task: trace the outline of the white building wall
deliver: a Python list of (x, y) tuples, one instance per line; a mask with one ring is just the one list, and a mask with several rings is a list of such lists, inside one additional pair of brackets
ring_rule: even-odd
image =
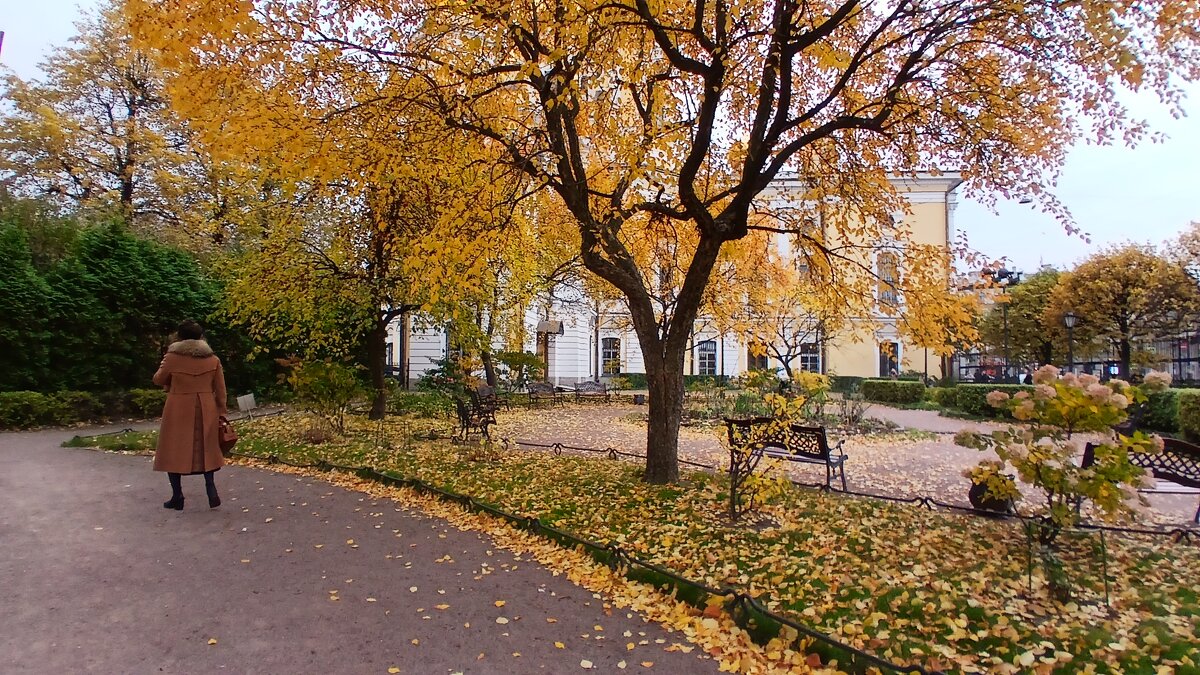
[(442, 329), (418, 329), (413, 331), (409, 339), (409, 382), (414, 383), (427, 373), (438, 366), (437, 362), (445, 359), (447, 355), (446, 344), (446, 332)]

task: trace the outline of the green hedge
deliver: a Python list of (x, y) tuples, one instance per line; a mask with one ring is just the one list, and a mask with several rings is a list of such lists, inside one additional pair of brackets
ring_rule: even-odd
[(1178, 428), (1189, 441), (1200, 442), (1200, 390), (1178, 390), (1177, 395), (1177, 404), (1178, 408), (1177, 423)]
[(38, 426), (61, 426), (79, 423), (99, 422), (111, 417), (129, 416), (142, 417), (156, 417), (160, 415), (166, 399), (166, 393), (158, 389), (135, 389), (128, 392), (108, 392), (100, 394), (76, 391), (62, 391), (46, 394), (29, 391), (0, 392), (0, 429), (26, 429)]
[(859, 391), (862, 383), (866, 378), (855, 376), (842, 376), (834, 375), (830, 377), (831, 391), (839, 393), (855, 393)]
[(1007, 412), (993, 407), (987, 403), (986, 396), (993, 391), (1001, 391), (1007, 393), (1011, 396), (1021, 391), (1033, 392), (1033, 387), (1029, 385), (983, 384), (959, 384), (955, 388), (954, 406), (960, 411), (973, 415), (985, 417), (1008, 417)]
[(875, 402), (907, 404), (920, 402), (924, 399), (926, 388), (924, 384), (918, 381), (914, 381), (883, 379), (867, 379), (862, 381), (860, 390), (864, 399)]
[(927, 392), (927, 399), (943, 407), (955, 407), (955, 401), (957, 394), (956, 388), (952, 387), (930, 387)]
[(1140, 427), (1150, 430), (1164, 432), (1175, 432), (1179, 430), (1179, 399), (1181, 394), (1180, 390), (1168, 390), (1150, 394), (1141, 415)]
[(628, 379), (630, 389), (639, 390), (644, 390), (648, 388), (646, 374), (644, 373), (622, 373), (618, 376)]

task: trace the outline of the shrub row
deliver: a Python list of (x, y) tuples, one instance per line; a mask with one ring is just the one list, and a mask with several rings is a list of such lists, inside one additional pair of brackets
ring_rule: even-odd
[(943, 407), (955, 407), (956, 403), (957, 390), (953, 387), (930, 387), (925, 395), (927, 399)]
[(916, 381), (881, 379), (867, 379), (862, 381), (860, 390), (864, 399), (875, 402), (907, 404), (921, 402), (925, 397), (926, 387), (922, 382)]
[(1200, 390), (1178, 390), (1177, 395), (1177, 427), (1189, 441), (1200, 442)]
[(0, 392), (0, 429), (25, 429), (37, 426), (50, 425), (59, 426), (87, 422), (94, 422), (121, 416), (155, 417), (160, 415), (166, 398), (165, 392), (158, 389), (134, 389), (127, 392), (113, 392), (97, 394), (75, 391), (63, 391), (47, 394), (28, 391)]
[(832, 375), (830, 378), (831, 387), (830, 388), (832, 392), (841, 393), (854, 393), (858, 392), (865, 378), (857, 376), (846, 376)]
[(955, 393), (953, 399), (954, 407), (963, 412), (973, 415), (985, 417), (1008, 417), (1007, 412), (993, 407), (986, 402), (987, 395), (993, 391), (1001, 391), (1007, 393), (1011, 396), (1020, 391), (1032, 391), (1034, 387), (1027, 385), (984, 384), (959, 384), (954, 389)]

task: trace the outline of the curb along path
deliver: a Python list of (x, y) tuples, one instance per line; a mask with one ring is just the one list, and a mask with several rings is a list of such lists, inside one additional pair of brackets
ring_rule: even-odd
[(223, 506), (208, 510), (200, 479), (184, 477), (185, 511), (167, 511), (160, 504), (170, 493), (163, 476), (151, 471), (149, 458), (58, 447), (71, 431), (0, 434), (0, 578), (6, 579), (4, 610), (0, 615), (0, 661), (3, 672), (303, 672), (502, 673), (584, 672), (583, 661), (599, 671), (645, 671), (640, 662), (652, 662), (655, 673), (717, 673), (717, 662), (665, 648), (687, 640), (624, 610), (617, 609), (526, 558), (494, 547), (488, 536), (454, 529), (444, 521), (306, 477), (232, 465), (217, 473)]

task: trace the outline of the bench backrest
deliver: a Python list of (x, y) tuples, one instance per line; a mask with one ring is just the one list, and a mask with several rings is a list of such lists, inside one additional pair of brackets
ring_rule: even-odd
[(762, 417), (745, 420), (725, 420), (730, 443), (735, 447), (743, 446), (747, 442), (753, 442), (757, 449), (774, 449), (803, 457), (821, 460), (828, 460), (831, 453), (825, 429), (821, 427), (811, 427), (793, 423), (785, 425), (763, 435), (765, 427), (775, 421), (771, 418)]
[(555, 390), (554, 385), (546, 382), (532, 382), (527, 385), (528, 393), (537, 394), (554, 394)]
[[(1164, 448), (1162, 452), (1151, 454), (1134, 452), (1129, 454), (1130, 463), (1147, 470), (1157, 478), (1187, 486), (1200, 488), (1200, 446), (1176, 439), (1164, 438)], [(1095, 463), (1095, 445), (1090, 443), (1086, 445), (1081, 467), (1086, 469)]]
[(576, 393), (595, 394), (607, 394), (606, 385), (601, 382), (587, 380), (576, 383)]

